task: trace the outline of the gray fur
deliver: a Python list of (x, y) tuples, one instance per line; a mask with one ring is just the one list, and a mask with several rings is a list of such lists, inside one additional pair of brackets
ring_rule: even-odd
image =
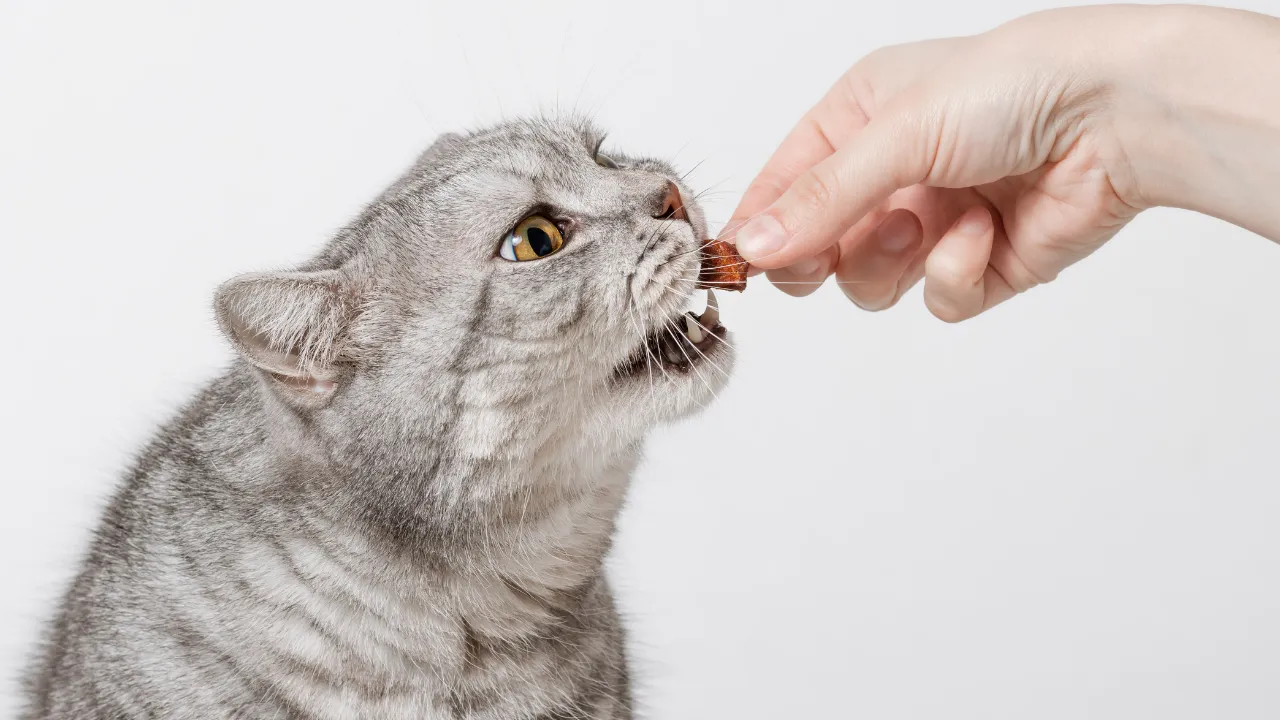
[[(27, 720), (117, 718), (552, 719), (633, 717), (624, 640), (602, 564), (645, 434), (656, 424), (694, 413), (720, 387), (722, 375), (695, 364), (688, 373), (633, 365), (644, 341), (684, 307), (696, 273), (705, 219), (691, 203), (689, 223), (654, 218), (673, 168), (662, 162), (627, 158), (622, 169), (601, 168), (592, 159), (600, 135), (582, 122), (531, 120), (441, 139), (312, 260), (294, 271), (241, 276), (220, 287), (215, 303), (219, 322), (241, 355), (232, 368), (202, 391), (146, 448), (105, 512), (91, 548), (26, 679)], [(561, 253), (517, 264), (497, 258), (498, 243), (532, 208), (555, 207), (574, 224)], [(733, 357), (719, 342), (709, 358), (726, 371)]]

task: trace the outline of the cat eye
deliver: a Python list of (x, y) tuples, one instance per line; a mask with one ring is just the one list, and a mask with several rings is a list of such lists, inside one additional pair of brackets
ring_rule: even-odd
[(533, 215), (520, 222), (513, 231), (504, 238), (499, 251), (500, 256), (508, 261), (518, 262), (535, 260), (549, 256), (560, 250), (564, 243), (563, 234), (554, 222), (542, 216)]

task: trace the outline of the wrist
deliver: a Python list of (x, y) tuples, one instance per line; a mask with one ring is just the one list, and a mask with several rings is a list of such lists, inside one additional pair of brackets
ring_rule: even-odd
[(1141, 21), (1127, 32), (1128, 49), (1114, 58), (1111, 118), (1117, 140), (1133, 182), (1134, 202), (1140, 206), (1168, 206), (1193, 210), (1215, 216), (1274, 239), (1280, 239), (1280, 213), (1274, 207), (1273, 195), (1280, 186), (1280, 20), (1247, 12), (1190, 6), (1163, 6), (1137, 9)]

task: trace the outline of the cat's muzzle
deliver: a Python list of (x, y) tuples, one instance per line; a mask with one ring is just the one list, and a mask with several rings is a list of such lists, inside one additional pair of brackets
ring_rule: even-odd
[(704, 361), (713, 363), (712, 356), (725, 352), (728, 345), (725, 339), (727, 331), (720, 321), (719, 305), (713, 290), (707, 289), (707, 306), (700, 315), (690, 311), (683, 312), (663, 322), (651, 333), (629, 361), (619, 368), (619, 374), (652, 372), (652, 365), (657, 363), (663, 371), (685, 372)]

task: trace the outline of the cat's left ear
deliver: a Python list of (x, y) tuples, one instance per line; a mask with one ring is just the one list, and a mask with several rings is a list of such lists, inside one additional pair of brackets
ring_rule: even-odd
[(357, 297), (349, 280), (335, 269), (313, 272), (271, 273), (251, 273), (234, 278), (218, 288), (215, 298), (215, 310), (220, 327), (246, 360), (273, 379), (277, 388), (286, 395), (300, 399), (303, 395), (316, 399), (332, 394), (341, 373), (344, 345), (357, 310)]

